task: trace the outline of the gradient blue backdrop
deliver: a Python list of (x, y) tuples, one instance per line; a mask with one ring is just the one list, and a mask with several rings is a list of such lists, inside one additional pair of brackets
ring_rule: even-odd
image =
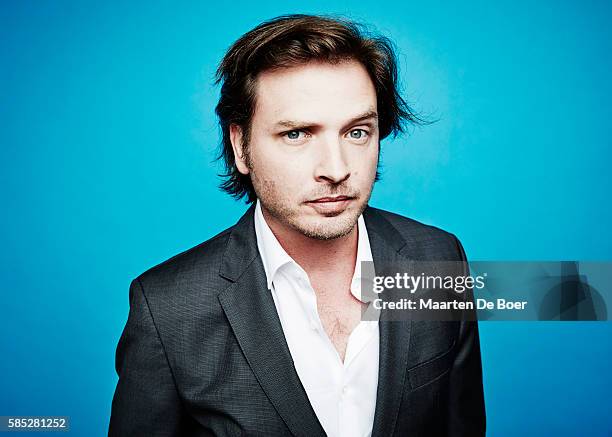
[[(216, 190), (218, 167), (213, 161), (218, 135), (213, 110), (218, 90), (211, 85), (215, 65), (233, 40), (262, 20), (288, 12), (339, 13), (368, 22), (398, 43), (405, 94), (417, 109), (441, 120), (406, 137), (383, 143), (383, 180), (376, 185), (371, 204), (456, 232), (473, 260), (612, 260), (612, 217), (610, 205), (612, 32), (610, 26), (612, 3), (595, 1), (415, 2), (348, 2), (329, 0), (298, 2), (190, 2), (178, 7), (170, 2), (106, 2), (2, 1), (0, 8), (0, 183), (2, 194), (0, 222), (0, 415), (71, 415), (74, 436), (105, 436), (115, 383), (114, 360), (115, 346), (127, 317), (129, 281), (149, 267), (204, 240), (236, 221), (246, 207)], [(480, 323), (490, 436), (610, 435), (612, 324), (604, 323)]]

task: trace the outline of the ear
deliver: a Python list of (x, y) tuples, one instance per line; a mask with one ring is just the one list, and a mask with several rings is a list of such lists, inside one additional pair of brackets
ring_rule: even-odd
[(245, 175), (249, 173), (249, 169), (246, 162), (243, 146), (243, 135), (242, 130), (239, 126), (235, 124), (231, 124), (229, 128), (230, 132), (230, 139), (234, 155), (235, 161), (236, 166), (239, 172)]

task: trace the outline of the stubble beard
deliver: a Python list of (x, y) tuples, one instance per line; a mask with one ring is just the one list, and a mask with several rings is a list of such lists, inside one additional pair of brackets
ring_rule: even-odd
[(278, 191), (275, 181), (260, 178), (251, 169), (251, 180), (261, 205), (273, 218), (307, 237), (319, 240), (332, 240), (346, 236), (354, 229), (359, 217), (367, 206), (372, 190), (371, 186), (367, 193), (358, 193), (357, 200), (353, 202), (353, 208), (346, 210), (338, 216), (330, 217), (319, 216), (314, 220), (300, 220), (300, 212), (301, 204), (292, 208), (292, 200), (284, 198)]

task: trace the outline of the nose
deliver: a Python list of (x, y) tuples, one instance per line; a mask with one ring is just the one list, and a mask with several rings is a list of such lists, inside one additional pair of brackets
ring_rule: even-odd
[(344, 181), (350, 177), (350, 170), (345, 158), (342, 143), (337, 139), (331, 140), (323, 141), (318, 152), (318, 163), (315, 169), (315, 179), (319, 182), (324, 182), (334, 184), (338, 184)]

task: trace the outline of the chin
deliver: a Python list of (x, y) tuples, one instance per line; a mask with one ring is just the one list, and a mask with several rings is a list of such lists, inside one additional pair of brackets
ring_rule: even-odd
[(312, 220), (304, 221), (294, 226), (299, 232), (308, 237), (320, 240), (331, 240), (343, 237), (349, 234), (354, 228), (357, 223), (358, 217), (353, 214), (341, 214), (333, 217), (319, 217)]

